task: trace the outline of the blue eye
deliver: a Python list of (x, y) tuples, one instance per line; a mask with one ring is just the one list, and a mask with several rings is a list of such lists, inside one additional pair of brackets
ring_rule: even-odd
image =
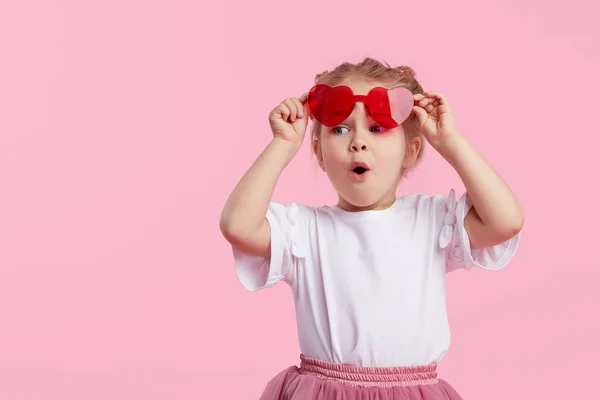
[(340, 131), (340, 130), (347, 129), (345, 130), (349, 131), (348, 128), (342, 126), (338, 126), (333, 128), (332, 131), (335, 134), (340, 134), (345, 133)]
[(373, 125), (375, 126), (371, 127), (371, 132), (376, 133), (381, 133), (385, 131), (385, 128), (382, 127), (378, 125)]

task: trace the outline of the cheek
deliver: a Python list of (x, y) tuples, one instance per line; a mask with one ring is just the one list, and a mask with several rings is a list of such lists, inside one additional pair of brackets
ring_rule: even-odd
[(347, 153), (346, 148), (343, 144), (341, 140), (324, 139), (321, 143), (321, 149), (323, 160), (323, 162), (326, 167), (335, 167), (342, 164), (346, 161)]
[(393, 168), (401, 166), (404, 159), (406, 150), (405, 145), (405, 141), (400, 138), (392, 137), (394, 138), (389, 138), (390, 140), (383, 141), (378, 147), (375, 155), (378, 163), (385, 163), (386, 167)]

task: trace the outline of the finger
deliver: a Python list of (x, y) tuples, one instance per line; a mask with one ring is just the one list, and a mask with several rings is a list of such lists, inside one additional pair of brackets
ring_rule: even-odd
[(299, 98), (293, 98), (292, 101), (296, 107), (297, 111), (297, 114), (298, 118), (303, 118), (304, 116), (304, 106)]
[(310, 113), (308, 105), (308, 97), (309, 93), (307, 92), (300, 96), (299, 99), (298, 99), (302, 105), (301, 110), (302, 108), (302, 116), (305, 117), (310, 117)]
[(422, 107), (424, 107), (434, 102), (434, 99), (430, 98), (425, 98), (425, 97), (423, 98), (417, 102), (418, 105)]
[(422, 128), (424, 124), (428, 117), (427, 112), (422, 108), (418, 106), (414, 106), (413, 109), (417, 117), (420, 129), (421, 128)]
[(436, 105), (438, 114), (447, 113), (452, 113), (452, 108), (451, 108), (447, 99), (442, 93), (436, 92), (431, 92), (427, 93), (431, 96), (431, 98), (435, 99), (434, 104)]
[(290, 115), (290, 110), (283, 102), (279, 107), (279, 112), (281, 116), (284, 121), (287, 121)]
[(288, 108), (290, 112), (289, 119), (292, 123), (293, 122), (296, 120), (298, 111), (296, 106), (293, 101), (293, 99), (289, 98), (284, 101), (284, 103)]
[(305, 93), (297, 99), (302, 103), (303, 104), (307, 101), (308, 97), (308, 93), (309, 92)]
[(433, 98), (441, 102), (446, 104), (448, 103), (446, 97), (442, 93), (438, 92), (427, 92), (426, 95), (431, 98)]
[(437, 108), (438, 112), (440, 115), (446, 113), (450, 113), (452, 112), (450, 107), (447, 104), (443, 104), (438, 107)]

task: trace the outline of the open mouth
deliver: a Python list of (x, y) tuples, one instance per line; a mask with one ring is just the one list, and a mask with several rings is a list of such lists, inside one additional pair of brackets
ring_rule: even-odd
[(354, 172), (360, 175), (361, 175), (367, 171), (368, 170), (364, 167), (362, 166), (358, 166), (354, 168), (353, 171)]
[(367, 164), (362, 162), (355, 162), (349, 167), (351, 167), (350, 171), (351, 179), (356, 182), (364, 182), (366, 179), (370, 170)]

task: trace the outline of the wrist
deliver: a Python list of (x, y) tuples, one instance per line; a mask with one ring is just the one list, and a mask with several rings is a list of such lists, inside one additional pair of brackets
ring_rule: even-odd
[(285, 139), (277, 137), (275, 137), (270, 141), (269, 147), (273, 147), (278, 154), (280, 154), (286, 158), (288, 162), (292, 159), (301, 147), (302, 142), (300, 140), (298, 143), (289, 141)]
[(455, 164), (454, 163), (463, 150), (467, 149), (469, 145), (468, 141), (459, 133), (457, 132), (450, 135), (445, 136), (443, 139), (431, 146), (439, 153), (439, 154), (451, 164)]

